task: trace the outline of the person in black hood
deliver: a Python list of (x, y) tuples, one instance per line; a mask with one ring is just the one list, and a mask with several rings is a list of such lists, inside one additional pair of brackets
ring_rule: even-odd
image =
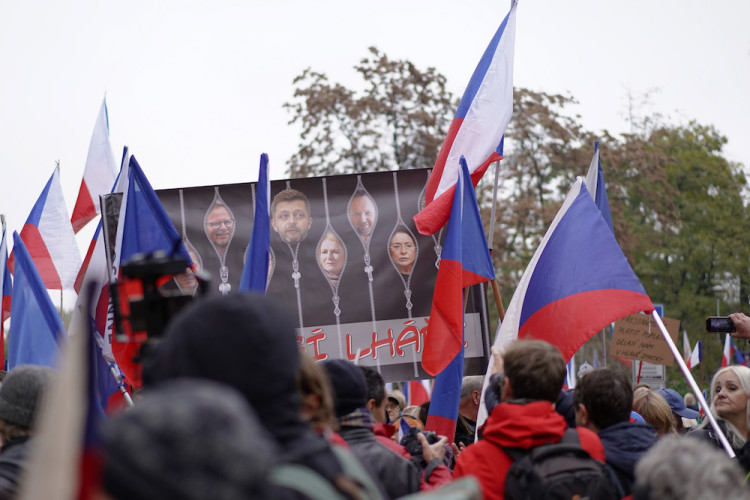
[(184, 377), (205, 378), (229, 385), (241, 393), (250, 404), (281, 450), (283, 462), (305, 466), (321, 475), (343, 493), (350, 495), (355, 494), (357, 486), (344, 472), (341, 464), (326, 441), (310, 429), (300, 416), (300, 398), (296, 386), (296, 377), (300, 364), (295, 329), (289, 313), (276, 300), (256, 294), (231, 294), (227, 296), (213, 296), (196, 302), (176, 315), (166, 328), (162, 339), (145, 359), (143, 365), (144, 386), (153, 385), (165, 380)]
[(622, 373), (609, 368), (599, 368), (589, 372), (577, 384), (574, 392), (573, 401), (576, 413), (576, 425), (586, 427), (598, 434), (605, 451), (606, 462), (617, 475), (625, 496), (630, 495), (634, 484), (634, 470), (637, 462), (657, 441), (657, 433), (649, 424), (630, 422), (630, 414), (632, 407), (632, 387), (629, 379)]

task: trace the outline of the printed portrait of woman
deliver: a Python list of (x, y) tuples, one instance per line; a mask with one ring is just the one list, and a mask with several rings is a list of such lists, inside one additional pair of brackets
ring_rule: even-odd
[(401, 274), (407, 275), (411, 273), (416, 259), (417, 249), (414, 239), (409, 233), (403, 230), (396, 230), (393, 234), (389, 243), (389, 251), (391, 260)]
[(336, 288), (345, 264), (346, 258), (346, 251), (342, 241), (333, 233), (327, 232), (320, 241), (317, 252), (318, 260), (318, 264), (331, 285)]

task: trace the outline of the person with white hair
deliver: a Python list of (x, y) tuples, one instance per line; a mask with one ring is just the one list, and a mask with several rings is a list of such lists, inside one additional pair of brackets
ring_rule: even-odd
[[(739, 365), (733, 365), (719, 369), (712, 379), (710, 409), (718, 424), (746, 471), (750, 472), (750, 450), (746, 445), (750, 436), (750, 375), (750, 368)], [(706, 439), (717, 447), (722, 448), (719, 437), (706, 418), (702, 423), (688, 432), (688, 436)]]
[(750, 489), (746, 486), (742, 469), (724, 453), (720, 450), (705, 446), (698, 440), (671, 435), (663, 438), (647, 452), (635, 467), (635, 482), (633, 494), (633, 500), (706, 500), (718, 498), (727, 499), (750, 499)]

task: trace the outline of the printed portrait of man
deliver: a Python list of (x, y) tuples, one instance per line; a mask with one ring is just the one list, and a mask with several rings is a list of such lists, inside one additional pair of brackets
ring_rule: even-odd
[(224, 204), (218, 203), (214, 203), (206, 215), (205, 220), (205, 232), (211, 242), (218, 253), (223, 257), (234, 235), (235, 225), (234, 217), (228, 208)]
[(287, 189), (278, 193), (274, 198), (271, 205), (271, 224), (274, 231), (279, 234), (280, 238), (285, 242), (289, 244), (298, 243), (305, 240), (312, 224), (313, 219), (310, 214), (310, 207), (309, 202), (305, 194), (294, 189)]
[(378, 214), (377, 208), (371, 196), (366, 192), (362, 190), (358, 190), (353, 196), (349, 208), (348, 216), (352, 226), (360, 237), (365, 241), (369, 239), (377, 222)]

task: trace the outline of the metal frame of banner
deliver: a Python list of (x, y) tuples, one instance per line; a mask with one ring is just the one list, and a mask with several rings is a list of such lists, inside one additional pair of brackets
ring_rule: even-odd
[(719, 427), (717, 422), (710, 410), (709, 405), (704, 397), (690, 371), (678, 350), (673, 340), (667, 331), (658, 313), (654, 310), (651, 314), (660, 330), (683, 374), (686, 380), (690, 386), (704, 411), (712, 427), (718, 436), (721, 444), (730, 458), (734, 458), (735, 454), (726, 437)]

